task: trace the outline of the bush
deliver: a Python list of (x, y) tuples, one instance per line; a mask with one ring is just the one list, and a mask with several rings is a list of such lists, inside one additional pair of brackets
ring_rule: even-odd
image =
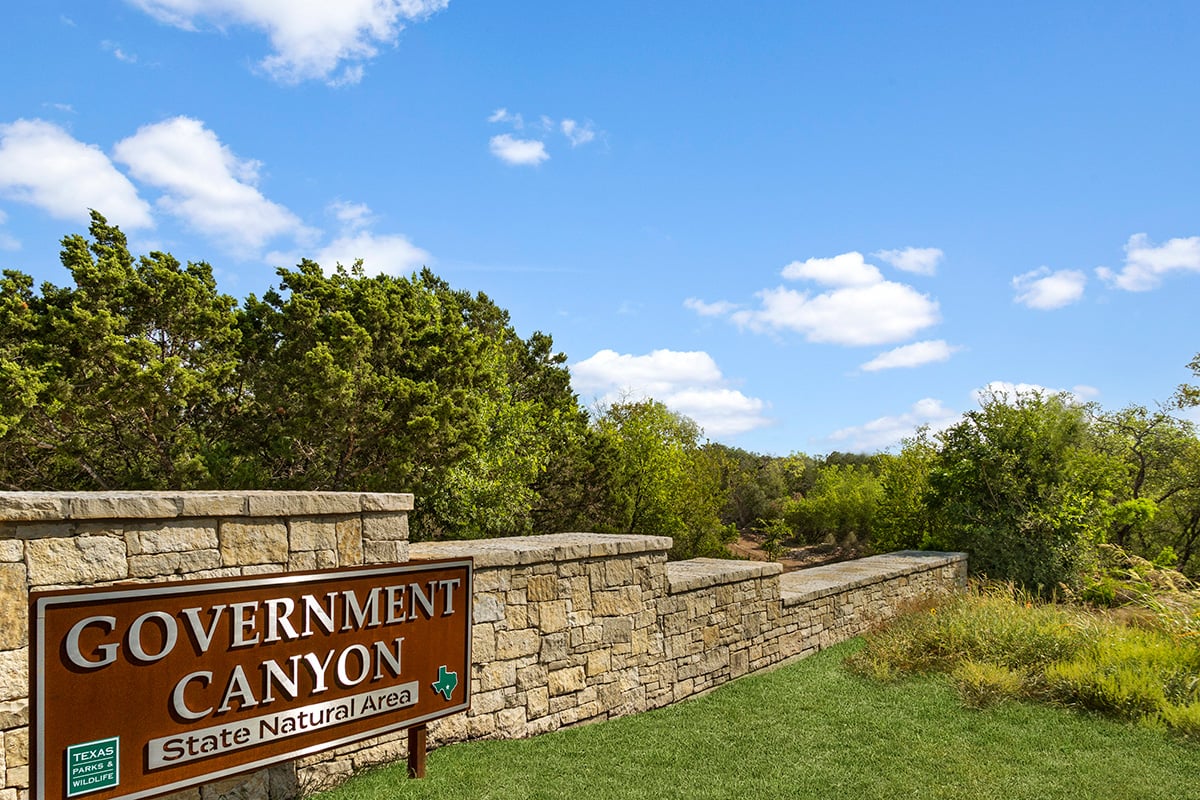
[(1006, 700), (1018, 699), (1026, 693), (1026, 676), (1022, 672), (990, 663), (974, 661), (963, 661), (952, 671), (951, 676), (965, 705), (975, 708), (986, 708)]

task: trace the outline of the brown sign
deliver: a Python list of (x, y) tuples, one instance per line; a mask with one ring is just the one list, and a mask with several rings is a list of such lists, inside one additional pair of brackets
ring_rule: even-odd
[(278, 575), (36, 593), (31, 596), (31, 800), (105, 800), (141, 798), (169, 792), (465, 711), (469, 707), (472, 561), (466, 559)]

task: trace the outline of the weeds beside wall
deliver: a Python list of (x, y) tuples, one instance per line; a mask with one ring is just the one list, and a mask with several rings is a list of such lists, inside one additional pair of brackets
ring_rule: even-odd
[[(5, 771), (0, 800), (28, 800), (28, 597), (31, 590), (272, 573), (433, 558), (472, 556), (476, 564), (472, 641), (472, 710), (430, 725), (430, 742), (444, 743), (474, 738), (517, 738), (666, 705), (850, 637), (891, 616), (907, 602), (963, 587), (966, 577), (965, 555), (940, 553), (898, 553), (786, 574), (778, 564), (701, 559), (668, 563), (669, 538), (576, 533), (508, 539), (409, 544), (407, 518), (413, 495), (293, 492), (153, 493), (0, 493), (0, 766)], [(361, 768), (405, 757), (404, 735), (391, 735), (177, 794), (180, 800), (284, 798), (339, 782)]]

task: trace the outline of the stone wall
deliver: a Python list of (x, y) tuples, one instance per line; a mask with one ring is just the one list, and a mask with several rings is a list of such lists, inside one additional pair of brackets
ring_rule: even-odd
[[(413, 506), (413, 495), (304, 492), (226, 492), (32, 493), (0, 493), (0, 767), (4, 777), (0, 800), (27, 800), (29, 781), (28, 742), (28, 599), (30, 591), (131, 582), (156, 582), (262, 574), (408, 560), (408, 512)], [(294, 796), (307, 774), (290, 763), (178, 794), (179, 800), (206, 800)], [(386, 747), (374, 741), (358, 749)]]
[[(895, 614), (905, 603), (963, 586), (967, 562), (962, 554), (904, 552), (785, 574), (779, 564), (702, 559), (668, 563), (669, 538), (581, 534), (408, 545), (407, 513), (413, 504), (412, 495), (290, 492), (140, 493), (0, 493), (0, 769), (4, 777), (0, 800), (28, 800), (28, 593), (32, 590), (138, 581), (162, 581), (258, 574), (427, 558), (474, 557), (472, 711), (430, 724), (431, 744), (479, 738), (516, 738), (659, 707), (693, 696), (747, 673), (768, 668), (851, 637)], [(405, 737), (398, 733), (178, 794), (178, 800), (280, 799), (336, 783), (363, 767), (405, 758)]]

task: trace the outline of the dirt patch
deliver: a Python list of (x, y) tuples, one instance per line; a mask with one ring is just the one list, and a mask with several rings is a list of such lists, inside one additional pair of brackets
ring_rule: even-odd
[[(861, 548), (831, 544), (821, 544), (789, 547), (785, 547), (777, 561), (783, 565), (785, 572), (858, 558), (866, 554)], [(751, 533), (742, 536), (727, 548), (737, 557), (757, 561), (771, 561), (762, 548), (762, 537)]]

